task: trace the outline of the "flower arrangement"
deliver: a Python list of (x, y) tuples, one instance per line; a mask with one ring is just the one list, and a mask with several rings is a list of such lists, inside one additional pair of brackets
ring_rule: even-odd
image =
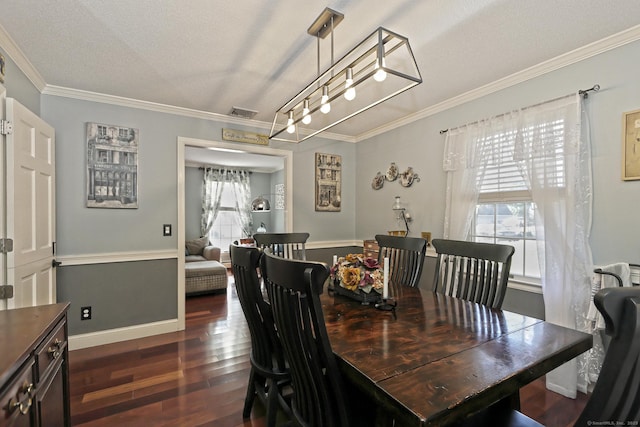
[(383, 284), (384, 274), (382, 268), (376, 259), (369, 257), (365, 258), (362, 254), (349, 254), (344, 257), (338, 258), (336, 263), (330, 268), (330, 278), (339, 286), (353, 292), (361, 291), (369, 295), (372, 290), (382, 295), (384, 283)]

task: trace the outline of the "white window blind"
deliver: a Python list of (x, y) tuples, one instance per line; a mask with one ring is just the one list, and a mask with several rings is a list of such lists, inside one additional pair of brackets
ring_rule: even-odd
[[(517, 164), (518, 154), (524, 152), (531, 153), (530, 157), (535, 157), (537, 162), (544, 162), (545, 175), (543, 179), (556, 187), (563, 187), (565, 183), (564, 149), (565, 139), (565, 128), (563, 119), (552, 122), (544, 123), (520, 129), (519, 133), (514, 131), (498, 133), (486, 137), (479, 141), (482, 152), (482, 157), (485, 161), (485, 167), (480, 169), (477, 181), (481, 198), (485, 198), (488, 194), (505, 193), (516, 193), (520, 195), (528, 193), (528, 185)], [(521, 138), (518, 142), (521, 146), (516, 148), (516, 138)], [(530, 159), (521, 159), (527, 161), (534, 161)], [(538, 150), (537, 147), (546, 147)]]

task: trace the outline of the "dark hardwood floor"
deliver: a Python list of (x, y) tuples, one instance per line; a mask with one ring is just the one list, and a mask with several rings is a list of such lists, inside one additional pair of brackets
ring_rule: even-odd
[[(72, 425), (92, 427), (111, 426), (125, 427), (130, 426), (208, 426), (225, 427), (265, 425), (264, 409), (260, 403), (256, 403), (250, 419), (242, 420), (242, 412), (249, 371), (250, 340), (242, 312), (231, 279), (227, 293), (187, 298), (185, 331), (74, 351), (69, 353)], [(546, 390), (541, 379), (521, 389), (522, 412), (550, 427), (572, 426), (588, 398), (582, 394), (577, 400), (568, 399)]]

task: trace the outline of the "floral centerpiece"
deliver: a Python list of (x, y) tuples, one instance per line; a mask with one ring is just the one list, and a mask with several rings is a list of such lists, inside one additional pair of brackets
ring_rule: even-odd
[(378, 301), (383, 291), (383, 284), (384, 273), (382, 268), (376, 259), (369, 257), (364, 258), (363, 254), (349, 254), (344, 257), (338, 258), (336, 263), (330, 268), (330, 277), (334, 284), (334, 292), (345, 295), (366, 303)]

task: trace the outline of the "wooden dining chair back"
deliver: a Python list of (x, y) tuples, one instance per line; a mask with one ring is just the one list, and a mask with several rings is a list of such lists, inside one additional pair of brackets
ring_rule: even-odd
[(433, 291), (482, 304), (494, 308), (501, 308), (506, 292), (512, 257), (515, 251), (515, 247), (508, 245), (494, 244), (452, 240), (433, 239), (432, 243), (437, 253)]
[(389, 279), (393, 282), (412, 287), (418, 286), (421, 276), (425, 260), (427, 241), (422, 238), (417, 238), (383, 235), (376, 235), (375, 238), (379, 246), (379, 252), (378, 261), (382, 265), (385, 257), (389, 257)]
[(261, 260), (262, 273), (274, 316), (275, 322), (291, 372), (293, 393), (292, 402), (292, 411), (298, 425), (313, 427), (347, 426), (348, 422), (344, 389), (334, 354), (329, 341), (324, 320), (322, 306), (319, 298), (324, 284), (329, 275), (329, 267), (323, 263), (286, 259), (273, 254), (267, 248)]
[(285, 413), (290, 414), (290, 409), (282, 392), (283, 388), (290, 382), (290, 375), (285, 363), (284, 357), (269, 304), (264, 300), (257, 272), (261, 255), (259, 248), (236, 245), (230, 245), (230, 251), (232, 267), (237, 295), (248, 325), (251, 341), (251, 352), (250, 357), (251, 369), (243, 413), (244, 418), (249, 418), (256, 395), (262, 400), (267, 410), (267, 426), (275, 426), (277, 413), (279, 406)]
[(253, 236), (257, 246), (263, 249), (265, 248), (269, 248), (273, 254), (285, 258), (291, 259), (306, 260), (306, 250), (305, 246), (310, 234), (305, 232), (294, 232), (292, 233), (257, 233)]

